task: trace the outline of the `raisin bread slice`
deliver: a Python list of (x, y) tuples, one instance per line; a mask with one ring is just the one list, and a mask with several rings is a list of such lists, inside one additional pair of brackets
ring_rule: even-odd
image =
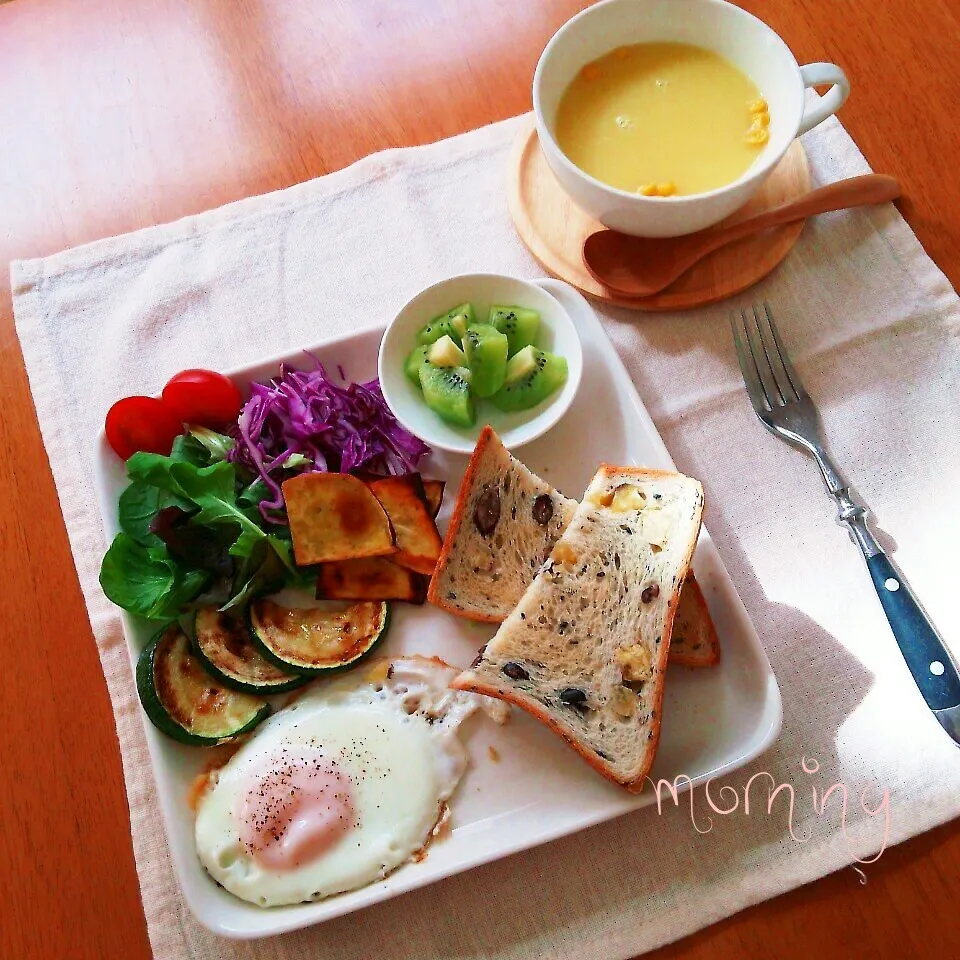
[(720, 661), (721, 655), (719, 638), (700, 586), (691, 571), (685, 580), (677, 607), (669, 650), (669, 663), (696, 668), (716, 666)]
[[(511, 613), (575, 513), (578, 503), (564, 496), (510, 454), (489, 425), (482, 432), (459, 491), (456, 506), (430, 586), (429, 601), (460, 617), (499, 624)], [(690, 667), (711, 666), (719, 662), (719, 641), (698, 583), (691, 571), (681, 594), (669, 660)], [(499, 515), (490, 532), (484, 533), (477, 524), (478, 503), (486, 502), (486, 510), (481, 517), (481, 526), (494, 517), (494, 503), (499, 503)]]
[(475, 620), (498, 623), (508, 617), (574, 515), (578, 503), (563, 496), (512, 456), (489, 425), (482, 430), (460, 488), (457, 502), (429, 588), (428, 600), (453, 614)]
[(512, 702), (547, 724), (604, 776), (638, 793), (653, 761), (659, 738), (665, 670), (677, 604), (699, 532), (704, 498), (700, 482), (677, 473), (603, 465), (592, 481), (572, 521), (517, 606), (471, 666), (454, 680), (452, 687), (493, 696)]

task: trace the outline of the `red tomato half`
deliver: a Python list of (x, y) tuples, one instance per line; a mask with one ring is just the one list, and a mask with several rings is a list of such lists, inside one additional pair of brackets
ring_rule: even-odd
[(217, 372), (200, 369), (190, 369), (177, 374), (167, 383), (162, 392), (163, 402), (186, 423), (201, 425), (213, 429), (223, 429), (236, 421), (242, 404), (240, 392), (230, 379)]
[(113, 450), (125, 461), (135, 452), (143, 451), (169, 455), (174, 439), (183, 432), (183, 425), (179, 417), (160, 400), (144, 396), (132, 396), (117, 401), (109, 410), (106, 417), (105, 430), (108, 441)]

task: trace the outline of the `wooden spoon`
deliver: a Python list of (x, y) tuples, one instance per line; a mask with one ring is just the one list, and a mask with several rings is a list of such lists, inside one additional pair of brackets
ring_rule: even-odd
[(595, 232), (586, 238), (583, 245), (583, 261), (590, 274), (611, 291), (624, 296), (645, 297), (662, 291), (704, 257), (725, 245), (760, 231), (822, 213), (857, 206), (877, 204), (895, 199), (901, 192), (898, 180), (890, 176), (871, 174), (842, 180), (809, 192), (789, 202), (732, 225), (715, 227), (689, 235), (672, 238), (646, 238), (631, 236), (607, 229)]

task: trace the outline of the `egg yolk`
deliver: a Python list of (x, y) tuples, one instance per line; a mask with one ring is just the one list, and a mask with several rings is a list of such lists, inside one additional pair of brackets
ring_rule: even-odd
[(282, 751), (280, 755), (267, 758), (250, 773), (245, 789), (240, 792), (235, 816), (239, 825), (240, 839), (253, 858), (269, 869), (280, 870), (297, 868), (318, 859), (355, 826), (356, 814), (352, 785), (348, 776), (331, 760), (319, 751), (306, 746)]

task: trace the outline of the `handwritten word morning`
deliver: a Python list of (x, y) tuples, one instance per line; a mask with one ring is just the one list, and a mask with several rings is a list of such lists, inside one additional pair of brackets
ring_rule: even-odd
[[(749, 777), (741, 793), (733, 785), (725, 784), (716, 789), (713, 776), (704, 782), (704, 794), (708, 806), (717, 815), (728, 816), (742, 809), (743, 814), (749, 816), (752, 812), (751, 789), (758, 780), (767, 785), (766, 814), (772, 817), (775, 803), (782, 796), (778, 810), (785, 811), (787, 828), (791, 838), (798, 843), (806, 843), (813, 835), (798, 836), (795, 830), (796, 805), (802, 798), (791, 782), (778, 783), (770, 772), (761, 771)], [(699, 834), (707, 834), (713, 829), (713, 818), (706, 814), (704, 821), (708, 824), (705, 828), (698, 824), (694, 804), (695, 783), (685, 774), (678, 774), (672, 782), (662, 778), (655, 783), (650, 777), (646, 778), (655, 791), (658, 813), (662, 815), (663, 791), (664, 787), (677, 808), (680, 806), (680, 791), (685, 785), (689, 798), (689, 811), (692, 824)], [(847, 828), (848, 803), (851, 793), (845, 784), (838, 781), (824, 790), (810, 783), (812, 809), (817, 818), (823, 818), (829, 801), (835, 797), (831, 810), (839, 803), (841, 832), (848, 843)], [(883, 853), (888, 842), (890, 825), (889, 790), (884, 788), (875, 807), (869, 806), (870, 787), (865, 787), (859, 795), (860, 806), (870, 819), (883, 815), (883, 836), (878, 852), (868, 859), (854, 858), (856, 863), (867, 864), (875, 863)], [(800, 758), (803, 772), (811, 775), (819, 772), (819, 761), (804, 757)], [(761, 793), (759, 786), (754, 794)]]

